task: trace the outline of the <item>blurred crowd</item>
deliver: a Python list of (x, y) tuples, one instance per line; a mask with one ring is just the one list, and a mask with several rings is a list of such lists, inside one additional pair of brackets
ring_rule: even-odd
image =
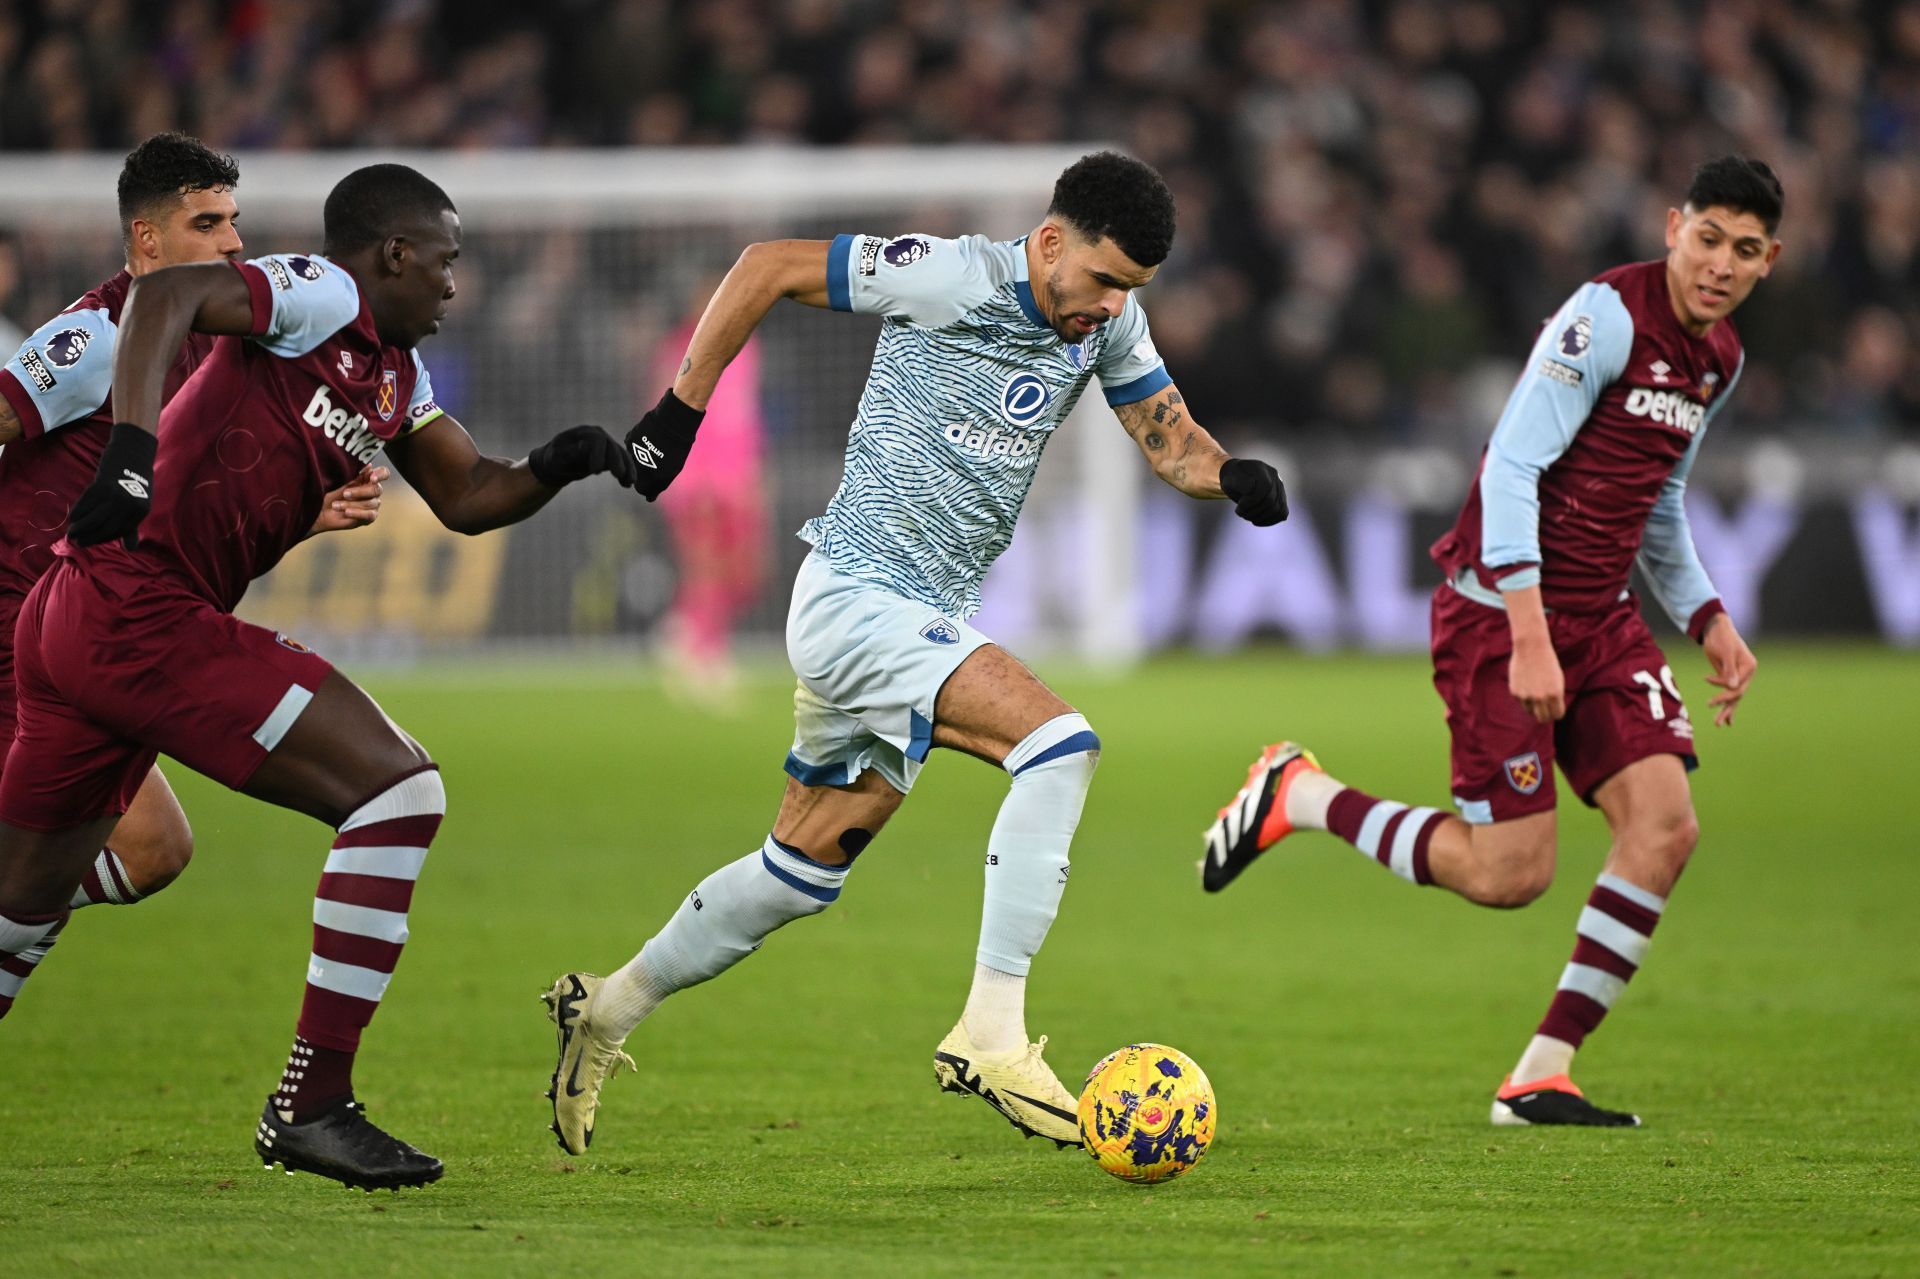
[(1772, 162), (1788, 191), (1780, 267), (1737, 319), (1751, 357), (1735, 410), (1744, 425), (1770, 431), (1920, 438), (1920, 0), (1612, 0), (1606, 3), (1394, 0), (1115, 0), (548, 0), (543, 5), (454, 0), (0, 0), (0, 150), (118, 150), (159, 129), (184, 128), (223, 148), (471, 147), (1112, 140), (1162, 168), (1180, 201), (1175, 255), (1145, 297), (1161, 350), (1202, 418), (1256, 429), (1443, 444), (1478, 442), (1535, 329), (1576, 282), (1615, 262), (1660, 255), (1664, 218), (1698, 160), (1732, 149)]

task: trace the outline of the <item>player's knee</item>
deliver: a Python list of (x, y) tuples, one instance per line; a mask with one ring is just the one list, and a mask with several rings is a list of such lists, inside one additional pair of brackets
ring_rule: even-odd
[(1531, 861), (1512, 872), (1505, 886), (1505, 896), (1497, 905), (1506, 908), (1518, 908), (1530, 904), (1544, 894), (1551, 885), (1554, 877), (1553, 863), (1550, 851), (1544, 857)]
[(1086, 718), (1076, 711), (1049, 720), (1033, 731), (1009, 752), (1003, 764), (1016, 784), (1047, 774), (1073, 773), (1083, 784), (1089, 783), (1098, 762), (1101, 744)]
[(1671, 837), (1672, 847), (1679, 857), (1684, 859), (1690, 856), (1698, 844), (1701, 832), (1697, 815), (1689, 808), (1682, 819), (1676, 824)]
[(876, 833), (863, 827), (851, 827), (841, 832), (836, 842), (835, 851), (844, 859), (830, 864), (849, 865), (872, 843)]
[(1556, 848), (1551, 837), (1526, 840), (1501, 849), (1499, 856), (1486, 859), (1468, 876), (1464, 894), (1475, 903), (1499, 909), (1517, 909), (1537, 900), (1551, 885), (1555, 873)]
[(1498, 909), (1519, 909), (1538, 899), (1551, 885), (1553, 874), (1551, 865), (1520, 864), (1497, 869), (1478, 878), (1470, 895), (1476, 903)]
[(183, 820), (163, 831), (151, 844), (146, 860), (147, 874), (145, 883), (136, 885), (143, 894), (149, 895), (172, 883), (185, 869), (195, 852), (191, 827)]
[(1691, 804), (1666, 815), (1641, 837), (1641, 841), (1650, 853), (1666, 864), (1676, 869), (1685, 864), (1698, 844), (1701, 828)]
[(154, 824), (140, 824), (129, 830), (123, 822), (108, 843), (108, 847), (121, 861), (135, 890), (145, 897), (170, 885), (184, 870), (192, 858), (194, 848), (192, 831), (183, 814), (176, 812), (171, 819)]

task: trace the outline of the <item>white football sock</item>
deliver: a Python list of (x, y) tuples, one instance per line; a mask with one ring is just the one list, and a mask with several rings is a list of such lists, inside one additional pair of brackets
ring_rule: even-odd
[(1569, 1074), (1575, 1051), (1574, 1046), (1561, 1039), (1535, 1034), (1511, 1073), (1511, 1081), (1516, 1084), (1530, 1083), (1557, 1075)]
[(1098, 759), (1099, 741), (1082, 715), (1071, 713), (1048, 721), (1014, 747), (1002, 765), (1014, 777), (989, 839), (985, 873), (985, 889), (972, 1008), (976, 998), (982, 1001), (983, 1029), (968, 1021), (969, 1034), (986, 1033), (997, 1043), (974, 1042), (991, 1051), (1017, 1035), (1024, 1042), (1024, 978), (1057, 913), (1069, 872), (1069, 849)]
[(966, 1030), (975, 1047), (989, 1053), (1002, 1053), (1025, 1047), (1028, 1041), (1024, 1018), (1025, 977), (1001, 972), (977, 963), (974, 978), (963, 1016)]
[(615, 1038), (622, 1038), (649, 1015), (670, 992), (659, 985), (644, 968), (640, 955), (636, 955), (608, 977), (594, 1003), (594, 1024), (596, 1029)]
[(757, 950), (766, 936), (791, 921), (823, 911), (839, 895), (849, 867), (820, 864), (769, 836), (761, 849), (713, 872), (693, 891), (659, 933), (601, 989), (606, 1008), (595, 1010), (601, 1034), (621, 1039), (668, 994), (709, 980)]
[(1297, 830), (1327, 830), (1328, 812), (1333, 798), (1345, 788), (1344, 784), (1320, 771), (1303, 768), (1296, 774), (1287, 790), (1285, 812), (1287, 822)]

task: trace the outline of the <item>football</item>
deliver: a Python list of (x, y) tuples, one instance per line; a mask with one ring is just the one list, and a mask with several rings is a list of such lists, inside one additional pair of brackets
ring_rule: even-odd
[(1147, 1184), (1169, 1180), (1188, 1172), (1208, 1150), (1217, 1129), (1217, 1106), (1208, 1076), (1192, 1059), (1176, 1049), (1158, 1044), (1132, 1044), (1121, 1048), (1099, 1061), (1089, 1074), (1078, 1104), (1078, 1123), (1086, 1149), (1103, 1170), (1130, 1183)]

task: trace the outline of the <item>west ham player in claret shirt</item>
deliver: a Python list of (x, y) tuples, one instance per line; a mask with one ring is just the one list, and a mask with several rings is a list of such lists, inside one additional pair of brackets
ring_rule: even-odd
[(1775, 263), (1784, 192), (1768, 165), (1729, 155), (1697, 169), (1682, 208), (1668, 210), (1666, 259), (1615, 267), (1579, 288), (1543, 330), (1496, 426), (1457, 524), (1432, 550), (1447, 579), (1434, 593), (1431, 635), (1435, 685), (1447, 709), (1456, 815), (1368, 796), (1329, 777), (1310, 753), (1290, 741), (1268, 747), (1208, 833), (1203, 886), (1217, 892), (1274, 843), (1296, 830), (1328, 830), (1410, 882), (1439, 885), (1481, 905), (1521, 907), (1549, 886), (1556, 862), (1555, 763), (1580, 798), (1603, 812), (1613, 837), (1604, 868), (1577, 922), (1576, 944), (1543, 1021), (1491, 1104), (1494, 1124), (1638, 1125), (1638, 1116), (1591, 1105), (1570, 1079), (1572, 1059), (1644, 960), (1654, 928), (1699, 836), (1687, 775), (1696, 764), (1694, 730), (1674, 675), (1644, 622), (1627, 580), (1636, 560), (1665, 613), (1705, 650), (1716, 725), (1729, 725), (1757, 666), (1696, 555), (1683, 503), (1686, 481), (1704, 436), (1741, 375), (1742, 348), (1729, 317)]
[[(0, 369), (0, 515), (0, 726), (10, 740), (15, 716), (11, 638), (20, 607), (31, 587), (54, 562), (53, 545), (62, 534), (73, 499), (92, 481), (113, 421), (108, 402), (116, 337), (127, 294), (135, 277), (166, 266), (237, 259), (242, 250), (236, 192), (239, 175), (234, 161), (186, 135), (163, 132), (144, 141), (127, 155), (118, 179), (117, 193), (126, 265), (38, 329)], [(164, 888), (183, 871), (192, 853), (191, 827), (157, 765), (152, 769), (72, 897), (71, 909), (98, 904), (130, 905)], [(370, 468), (322, 502), (312, 533), (361, 527), (377, 518), (385, 468)], [(195, 332), (182, 345), (162, 391), (168, 400), (212, 348), (213, 337)], [(0, 1009), (5, 1009), (23, 976), (0, 967)]]
[[(441, 1163), (372, 1125), (353, 1096), (352, 1059), (401, 954), (414, 882), (445, 811), (445, 793), (432, 758), (330, 663), (296, 642), (231, 616), (245, 589), (308, 532), (326, 492), (358, 474), (382, 448), (446, 527), (473, 534), (530, 517), (566, 483), (605, 471), (633, 487), (636, 465), (622, 445), (596, 426), (570, 427), (518, 462), (484, 457), (458, 423), (438, 408), (415, 345), (437, 330), (452, 297), (461, 226), (450, 199), (433, 183), (405, 165), (373, 165), (346, 176), (325, 201), (325, 256), (274, 255), (251, 262), (172, 267), (137, 279), (122, 316), (113, 380), (114, 423), (95, 479), (75, 503), (54, 565), (27, 596), (16, 635), (19, 722), (0, 787), (0, 969), (22, 977), (51, 945), (82, 875), (161, 751), (236, 790), (318, 818), (337, 830), (315, 900), (312, 957), (291, 1057), (255, 1131), (262, 1158), (366, 1188), (424, 1184), (441, 1176)], [(162, 413), (167, 374), (190, 331), (223, 335)]]

